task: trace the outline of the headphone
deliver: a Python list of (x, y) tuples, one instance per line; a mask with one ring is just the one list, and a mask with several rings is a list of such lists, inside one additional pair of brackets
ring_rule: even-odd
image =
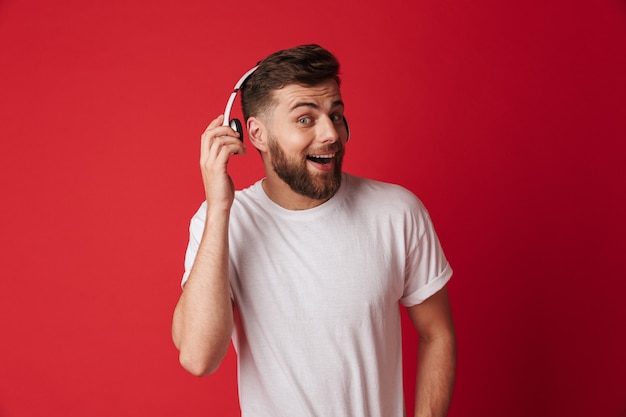
[[(243, 128), (242, 124), (240, 120), (235, 118), (231, 119), (230, 120), (230, 116), (234, 102), (238, 92), (242, 87), (245, 82), (256, 70), (259, 66), (255, 66), (244, 74), (237, 82), (234, 87), (233, 91), (229, 97), (224, 113), (224, 120), (222, 126), (230, 126), (234, 130), (240, 134), (240, 140), (244, 141), (243, 140)], [(350, 139), (350, 130), (345, 116), (343, 116), (343, 120), (346, 128), (347, 133), (347, 137), (346, 142)]]

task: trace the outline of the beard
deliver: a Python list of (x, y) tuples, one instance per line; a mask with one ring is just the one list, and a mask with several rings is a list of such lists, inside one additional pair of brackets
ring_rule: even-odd
[(289, 159), (275, 139), (272, 136), (268, 142), (273, 168), (277, 175), (295, 192), (309, 198), (319, 200), (326, 200), (333, 196), (337, 191), (341, 184), (341, 178), (342, 172), (341, 167), (344, 154), (344, 149), (342, 143), (336, 142), (335, 144), (322, 149), (315, 149), (315, 154), (330, 152), (335, 152), (334, 165), (332, 171), (311, 173), (307, 167), (307, 155), (313, 153), (303, 153), (300, 158), (295, 158)]

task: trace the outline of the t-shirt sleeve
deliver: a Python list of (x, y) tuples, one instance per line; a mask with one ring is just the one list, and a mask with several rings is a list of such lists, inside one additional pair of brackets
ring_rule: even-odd
[(405, 230), (408, 244), (405, 271), (405, 282), (403, 296), (400, 301), (405, 306), (409, 307), (421, 303), (444, 287), (452, 275), (452, 270), (445, 256), (439, 240), (429, 215), (422, 203), (418, 200)]
[(188, 278), (195, 260), (199, 245), (203, 234), (206, 214), (206, 202), (204, 202), (192, 218), (190, 222), (189, 231), (189, 240), (186, 251), (184, 263), (184, 268), (185, 268), (181, 283), (181, 287), (184, 286)]

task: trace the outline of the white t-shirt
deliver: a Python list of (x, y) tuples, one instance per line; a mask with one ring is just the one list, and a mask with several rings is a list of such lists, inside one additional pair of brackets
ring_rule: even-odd
[[(399, 417), (404, 415), (399, 301), (406, 306), (417, 305), (445, 286), (452, 274), (426, 210), (412, 193), (401, 187), (344, 174), (340, 189), (329, 201), (312, 209), (297, 211), (286, 210), (270, 200), (264, 192), (260, 181), (236, 194), (232, 210), (229, 230), (230, 283), (237, 314), (233, 339), (238, 358), (240, 403), (243, 417)], [(205, 202), (192, 219), (183, 280), (183, 285), (191, 269), (204, 227), (206, 209)]]

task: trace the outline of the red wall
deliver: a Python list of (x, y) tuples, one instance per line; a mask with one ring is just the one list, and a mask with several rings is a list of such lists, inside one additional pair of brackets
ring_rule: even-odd
[[(269, 2), (147, 1), (5, 1), (0, 1), (0, 182), (1, 188), (0, 417), (59, 416), (236, 416), (238, 411), (233, 352), (215, 376), (198, 380), (181, 370), (169, 334), (171, 314), (177, 299), (189, 219), (204, 196), (197, 162), (200, 132), (222, 110), (233, 84), (244, 71), (270, 52), (303, 43), (318, 42), (336, 53), (343, 63), (344, 95), (352, 131), (346, 163), (349, 172), (403, 184), (419, 195), (429, 208), (456, 274), (450, 287), (460, 343), (457, 387), (450, 416), (585, 416), (626, 416), (625, 250), (626, 4), (622, 1), (417, 1)], [(262, 173), (257, 154), (236, 158), (231, 169), (237, 187), (246, 186)], [(407, 359), (407, 385), (413, 385), (414, 360)], [(409, 336), (406, 348), (415, 348), (415, 336)]]

